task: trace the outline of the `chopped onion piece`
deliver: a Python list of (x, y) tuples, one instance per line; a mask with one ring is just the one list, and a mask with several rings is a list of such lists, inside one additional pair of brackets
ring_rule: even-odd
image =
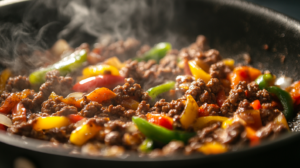
[(11, 127), (12, 125), (12, 120), (6, 116), (2, 114), (0, 114), (0, 124), (2, 124), (8, 127)]
[(72, 92), (74, 93), (70, 93), (67, 97), (75, 97), (73, 98), (78, 99), (82, 98), (84, 93), (80, 92)]
[(77, 128), (83, 125), (87, 120), (88, 119), (84, 118), (80, 120), (74, 124), (75, 128)]
[(275, 85), (279, 86), (281, 89), (285, 89), (291, 85), (293, 81), (293, 79), (289, 77), (283, 76), (280, 77), (276, 80)]

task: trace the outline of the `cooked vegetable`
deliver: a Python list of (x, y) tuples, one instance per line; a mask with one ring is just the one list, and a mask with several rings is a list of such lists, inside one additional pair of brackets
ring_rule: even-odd
[(93, 76), (109, 74), (116, 76), (119, 76), (120, 75), (118, 69), (116, 67), (109, 65), (96, 65), (92, 66), (89, 66), (83, 69), (82, 73), (84, 78), (90, 77)]
[(190, 61), (188, 62), (190, 70), (192, 74), (195, 78), (196, 80), (198, 79), (202, 79), (206, 84), (211, 78), (211, 76), (198, 66), (196, 61)]
[(76, 51), (69, 56), (64, 58), (58, 62), (45, 68), (40, 69), (34, 72), (29, 75), (29, 80), (31, 84), (40, 84), (44, 82), (45, 80), (46, 73), (52, 70), (58, 70), (60, 73), (60, 75), (65, 75), (70, 72), (73, 71), (82, 66), (82, 64), (86, 61), (87, 55), (87, 51), (85, 50), (78, 50), (80, 51)]
[(233, 59), (227, 58), (228, 59), (224, 59), (222, 60), (224, 64), (228, 66), (232, 71), (234, 68), (235, 61)]
[(258, 110), (261, 109), (261, 105), (259, 100), (257, 100), (253, 101), (250, 105), (252, 106), (254, 110)]
[(220, 107), (221, 107), (227, 98), (225, 94), (225, 91), (224, 90), (220, 90), (217, 95), (216, 100), (217, 98), (217, 103), (219, 106)]
[(152, 151), (153, 149), (154, 144), (153, 146), (154, 143), (153, 140), (152, 140), (148, 138), (146, 138), (139, 147), (139, 149), (138, 147), (139, 151), (146, 153)]
[(31, 91), (28, 89), (25, 90), (21, 92), (11, 93), (4, 102), (0, 108), (0, 113), (7, 113), (11, 112), (11, 111), (21, 100), (25, 98), (30, 94), (31, 94)]
[(180, 117), (180, 121), (184, 129), (188, 129), (193, 124), (196, 119), (198, 115), (198, 111), (199, 107), (198, 107), (197, 103), (191, 95), (188, 95), (187, 98), (187, 102), (185, 106), (185, 108)]
[(117, 57), (112, 57), (108, 59), (105, 61), (105, 64), (115, 67), (119, 70), (125, 66), (125, 64), (121, 62), (120, 61)]
[(264, 74), (259, 76), (255, 81), (259, 86), (260, 89), (265, 89), (269, 87), (270, 86), (274, 85), (275, 77), (271, 74), (267, 73), (269, 74)]
[(154, 60), (158, 63), (159, 63), (159, 60), (163, 58), (172, 47), (170, 43), (161, 42), (161, 43), (156, 44), (156, 45), (143, 55), (142, 56), (142, 57), (135, 58), (135, 60), (139, 61), (143, 61)]
[(246, 110), (246, 111), (238, 113), (235, 113), (234, 116), (236, 121), (238, 121), (244, 125), (252, 128), (252, 129), (256, 130), (262, 127), (261, 117), (260, 115), (260, 111), (258, 110)]
[(76, 129), (71, 133), (70, 138), (70, 142), (76, 145), (80, 146), (84, 144), (87, 141), (95, 136), (102, 128), (102, 127), (97, 125), (93, 122), (89, 123), (86, 123)]
[(217, 122), (221, 122), (221, 123), (229, 119), (227, 117), (219, 116), (207, 116), (205, 117), (199, 117), (194, 124), (194, 129), (195, 131), (200, 130), (207, 126), (209, 124)]
[(283, 109), (283, 113), (286, 119), (288, 119), (288, 120), (292, 118), (294, 114), (293, 105), (293, 101), (289, 93), (283, 90), (278, 87), (274, 86), (270, 86), (272, 87), (267, 88), (268, 92), (269, 92), (276, 95), (280, 101), (283, 106), (284, 110)]
[(9, 127), (13, 126), (12, 125), (12, 120), (6, 116), (2, 114), (0, 114), (0, 129), (4, 127), (4, 130), (6, 130), (4, 126)]
[(164, 127), (170, 130), (173, 130), (173, 122), (172, 118), (165, 115), (159, 114), (151, 114), (149, 113), (146, 115), (147, 117), (148, 122)]
[(127, 99), (123, 100), (120, 102), (120, 106), (121, 105), (126, 108), (129, 109), (137, 110), (136, 109), (138, 108), (139, 104), (139, 102), (138, 102), (132, 98)]
[(70, 124), (70, 120), (66, 117), (62, 116), (51, 116), (47, 117), (41, 117), (37, 118), (33, 125), (33, 129), (37, 130), (37, 131), (41, 130), (45, 130), (54, 128), (58, 128), (69, 125)]
[(12, 74), (10, 70), (8, 69), (4, 69), (1, 74), (0, 77), (0, 95), (5, 89), (6, 83), (9, 78)]
[(12, 110), (12, 118), (13, 122), (17, 122), (15, 121), (22, 122), (26, 122), (27, 118), (26, 108), (24, 106), (20, 101)]
[(198, 151), (203, 153), (207, 155), (212, 154), (218, 154), (226, 152), (228, 150), (226, 146), (220, 143), (216, 142), (208, 142), (210, 143), (206, 143), (199, 148)]
[(246, 135), (249, 140), (250, 140), (250, 146), (255, 146), (259, 144), (260, 143), (260, 139), (259, 138), (256, 134), (256, 131), (250, 127), (246, 127), (245, 129), (246, 131)]
[(160, 126), (150, 123), (147, 121), (141, 118), (133, 116), (132, 119), (133, 123), (138, 127), (139, 131), (141, 131), (146, 137), (159, 142), (166, 144), (173, 140), (177, 140), (182, 141), (186, 143), (189, 139), (195, 135), (195, 133), (186, 132), (180, 131), (172, 131)]
[(285, 117), (281, 112), (274, 120), (275, 123), (279, 124), (283, 124), (288, 130), (289, 131), (290, 131), (289, 126)]
[(101, 75), (87, 78), (75, 84), (72, 89), (75, 91), (80, 92), (84, 92), (92, 90), (98, 87), (114, 88), (115, 86), (120, 85), (124, 83), (124, 77), (120, 76), (116, 76), (107, 74), (108, 75)]
[(76, 114), (70, 114), (68, 117), (71, 123), (76, 123), (81, 120), (85, 118), (81, 116)]
[(258, 78), (257, 77), (261, 75), (261, 71), (257, 69), (247, 66), (243, 66), (239, 67), (236, 67), (230, 75), (229, 73), (229, 78), (231, 82), (231, 87), (234, 88), (240, 81), (244, 81), (249, 82), (253, 81)]
[(167, 82), (163, 84), (153, 87), (147, 90), (147, 91), (149, 94), (149, 96), (153, 99), (151, 100), (155, 100), (158, 95), (168, 91), (174, 88), (175, 84), (175, 82), (173, 81), (169, 81), (171, 82)]
[[(108, 89), (103, 87), (104, 88), (100, 88), (96, 89), (84, 97), (89, 100), (94, 101), (95, 101), (99, 103), (102, 103), (103, 101), (107, 101), (115, 97), (116, 95), (115, 93)], [(56, 95), (53, 91), (49, 97), (51, 99), (56, 100), (56, 99), (69, 105), (72, 105), (78, 108), (82, 108), (81, 107), (80, 103), (82, 102), (84, 98), (78, 99), (73, 98), (75, 97), (70, 97), (64, 98), (61, 96)]]
[(285, 89), (289, 87), (289, 85), (290, 87), (293, 81), (293, 79), (289, 77), (284, 76), (280, 76), (282, 77), (277, 78), (275, 82), (275, 85), (280, 87), (280, 88), (284, 90)]

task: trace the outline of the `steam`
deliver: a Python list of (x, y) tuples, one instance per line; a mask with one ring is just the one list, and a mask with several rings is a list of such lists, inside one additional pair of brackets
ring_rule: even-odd
[(22, 22), (11, 22), (10, 20), (0, 23), (0, 50), (1, 64), (5, 65), (22, 74), (22, 71), (31, 70), (41, 66), (46, 63), (51, 63), (51, 55), (46, 52), (53, 44), (57, 39), (65, 39), (72, 47), (76, 47), (85, 42), (91, 43), (107, 41), (108, 38), (110, 41), (123, 40), (129, 37), (134, 37), (143, 42), (149, 43), (158, 42), (152, 33), (160, 31), (160, 39), (165, 39), (170, 42), (178, 40), (170, 31), (163, 29), (163, 26), (169, 25), (174, 18), (174, 1), (170, 0), (94, 0), (87, 1), (85, 0), (76, 0), (72, 1), (60, 0), (39, 0), (31, 3), (27, 8), (22, 18)]

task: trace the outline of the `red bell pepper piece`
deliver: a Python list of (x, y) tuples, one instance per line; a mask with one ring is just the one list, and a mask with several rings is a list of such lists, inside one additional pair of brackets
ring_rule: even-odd
[(158, 114), (151, 114), (149, 113), (146, 115), (148, 122), (164, 127), (170, 130), (173, 130), (173, 122), (172, 118), (169, 117), (164, 115)]
[(259, 100), (257, 100), (253, 101), (250, 105), (254, 108), (252, 109), (257, 110), (261, 109), (261, 104)]
[(106, 75), (101, 75), (92, 77), (82, 80), (74, 85), (73, 88), (74, 91), (83, 92), (93, 90), (98, 87), (105, 87), (111, 89), (112, 89), (116, 86), (124, 83), (124, 77), (120, 76), (116, 76), (108, 74)]
[(75, 123), (83, 119), (84, 117), (81, 116), (76, 114), (70, 114), (68, 117), (71, 122), (71, 123)]
[(7, 129), (5, 125), (1, 124), (0, 125), (0, 130), (6, 131)]
[(12, 121), (15, 122), (17, 121), (22, 122), (26, 122), (27, 118), (25, 117), (27, 116), (26, 113), (26, 109), (22, 103), (20, 101), (12, 110)]

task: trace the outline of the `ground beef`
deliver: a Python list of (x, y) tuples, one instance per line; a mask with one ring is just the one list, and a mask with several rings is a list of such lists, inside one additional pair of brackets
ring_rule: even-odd
[(6, 90), (9, 92), (14, 92), (21, 91), (25, 89), (30, 89), (31, 86), (29, 81), (28, 77), (24, 76), (19, 76), (21, 75), (14, 77), (10, 77), (7, 82), (6, 86)]
[(196, 100), (198, 105), (200, 106), (205, 103), (211, 104), (216, 103), (216, 98), (215, 94), (210, 91), (212, 90), (208, 88), (205, 83), (202, 79), (195, 80), (197, 81), (192, 82), (188, 90), (186, 91), (185, 96), (190, 95)]
[(135, 81), (131, 78), (126, 78), (125, 80), (125, 84), (122, 86), (118, 86), (113, 90), (116, 94), (116, 99), (115, 97), (116, 102), (120, 102), (125, 99), (132, 98), (139, 101), (145, 100), (146, 101), (150, 100), (148, 93), (144, 92), (144, 91), (139, 84), (135, 83)]
[(149, 103), (148, 105), (146, 101), (142, 101), (139, 105), (136, 111), (136, 114), (139, 115), (143, 114), (144, 116), (148, 111), (149, 113), (150, 107)]
[(274, 108), (271, 103), (264, 103), (260, 106), (262, 107), (260, 111), (261, 111), (260, 116), (261, 116), (262, 124), (265, 125), (270, 122), (274, 121), (274, 118), (280, 114), (280, 111), (279, 110)]
[(89, 103), (85, 106), (84, 107), (81, 111), (80, 114), (85, 117), (94, 117), (94, 116), (99, 114), (102, 113), (102, 105), (96, 102), (93, 101)]
[(271, 102), (269, 101), (271, 101), (271, 97), (268, 91), (264, 89), (263, 90), (259, 90), (256, 94), (256, 96), (261, 103)]
[(250, 102), (246, 99), (245, 99), (239, 103), (238, 108), (236, 112), (245, 112), (247, 110), (253, 109), (251, 105), (250, 107)]
[(64, 106), (64, 107), (52, 115), (55, 116), (67, 116), (71, 114), (77, 114), (77, 108), (73, 106)]
[(247, 84), (248, 91), (247, 92), (247, 96), (248, 100), (252, 102), (253, 101), (257, 99), (258, 99), (257, 94), (258, 90), (259, 92), (259, 86), (254, 82), (250, 82), (252, 83)]
[(172, 117), (176, 115), (180, 115), (182, 112), (185, 106), (186, 105), (182, 102), (184, 101), (179, 99), (177, 100), (173, 100), (170, 102), (166, 102), (164, 101), (166, 100), (162, 99), (155, 103), (154, 108), (157, 113), (163, 113), (167, 114)]
[(216, 95), (221, 89), (223, 89), (219, 80), (220, 79), (214, 78), (212, 78), (208, 81), (207, 86), (211, 91), (213, 93)]
[[(59, 111), (64, 107), (68, 105), (64, 103), (59, 101), (55, 101), (51, 99), (46, 100), (48, 101), (43, 102), (41, 111), (44, 113), (46, 113), (50, 114), (55, 113)], [(26, 99), (25, 100), (26, 102)]]
[(150, 60), (146, 62), (140, 62), (134, 61), (128, 62), (126, 66), (120, 70), (120, 72), (124, 77), (129, 78), (133, 78), (136, 82), (140, 84), (143, 89), (148, 89), (152, 87), (163, 83), (169, 80), (174, 80), (174, 78), (178, 75), (179, 75), (183, 74), (183, 70), (180, 69), (177, 65), (177, 57), (173, 55), (170, 55), (165, 58), (161, 60), (163, 62), (160, 64), (156, 64), (154, 60)]
[(219, 134), (218, 139), (221, 142), (225, 144), (232, 144), (236, 142), (241, 139), (245, 139), (245, 135), (242, 134), (245, 128), (242, 124), (238, 122), (234, 122), (234, 123), (228, 126), (223, 132)]
[(197, 135), (191, 138), (188, 143), (190, 144), (188, 145), (192, 150), (196, 150), (204, 143), (211, 142), (218, 139), (217, 134), (215, 134), (215, 131), (219, 128), (221, 124), (219, 123), (215, 123), (209, 126), (204, 128), (204, 129), (197, 131)]
[(246, 93), (245, 93), (247, 90), (247, 83), (245, 81), (241, 81), (235, 88), (230, 91), (229, 97), (225, 100), (220, 109), (221, 109), (222, 114), (225, 116), (232, 116), (233, 114), (233, 112), (235, 112), (240, 102), (246, 98)]
[(201, 35), (197, 37), (196, 42), (191, 44), (189, 47), (181, 49), (180, 54), (179, 52), (179, 57), (181, 57), (183, 59), (187, 59), (189, 60), (193, 58), (200, 57), (204, 57), (200, 59), (207, 60), (209, 63), (210, 61), (210, 59), (209, 58), (205, 58), (210, 54), (204, 56), (203, 52), (207, 50), (209, 47), (207, 45), (206, 41), (207, 41), (205, 37)]
[(73, 79), (70, 77), (65, 77), (59, 76), (59, 71), (55, 70), (47, 72), (46, 77), (46, 82), (43, 84), (41, 86), (38, 93), (35, 94), (33, 100), (32, 99), (33, 107), (31, 108), (39, 109), (41, 105), (44, 101), (48, 99), (49, 95), (53, 92), (62, 96), (65, 96), (71, 92), (72, 84)]
[(204, 103), (201, 107), (202, 110), (206, 112), (205, 113), (211, 116), (215, 116), (219, 115), (218, 116), (222, 114), (220, 114), (220, 110), (219, 106), (218, 106), (214, 104), (210, 104)]
[(210, 74), (212, 78), (225, 79), (226, 79), (228, 73), (229, 74), (231, 72), (230, 68), (227, 66), (221, 61), (219, 62), (218, 62), (214, 64), (211, 65), (209, 71)]
[(193, 81), (195, 81), (194, 77), (189, 75), (180, 75), (176, 77), (176, 79), (175, 90), (179, 92), (180, 95), (185, 93), (188, 90), (182, 87), (179, 86), (183, 86), (188, 88)]
[(277, 136), (282, 133), (287, 132), (287, 128), (284, 125), (280, 124), (276, 124), (272, 122), (269, 123), (265, 126), (259, 129), (256, 134), (259, 138), (264, 139), (269, 138), (273, 138)]

